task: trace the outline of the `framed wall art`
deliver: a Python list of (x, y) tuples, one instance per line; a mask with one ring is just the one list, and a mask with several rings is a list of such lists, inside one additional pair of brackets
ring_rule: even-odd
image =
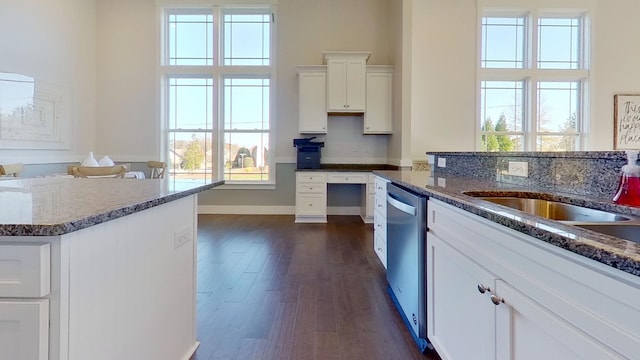
[(614, 97), (614, 149), (619, 150), (640, 149), (640, 94), (616, 94)]

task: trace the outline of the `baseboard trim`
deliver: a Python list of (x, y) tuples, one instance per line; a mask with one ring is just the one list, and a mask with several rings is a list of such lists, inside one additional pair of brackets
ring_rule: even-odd
[(252, 206), (230, 205), (200, 205), (198, 208), (198, 214), (227, 214), (250, 215), (293, 215), (295, 212), (295, 206)]
[[(198, 214), (208, 215), (217, 214), (258, 215), (295, 215), (295, 206), (252, 206), (230, 205), (200, 205), (198, 208)], [(351, 207), (327, 207), (327, 215), (361, 215), (361, 207), (357, 206), (353, 206)]]

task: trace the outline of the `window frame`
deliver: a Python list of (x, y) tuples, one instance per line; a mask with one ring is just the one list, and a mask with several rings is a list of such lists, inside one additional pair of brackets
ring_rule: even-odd
[[(160, 151), (162, 160), (170, 157), (170, 138), (172, 133), (204, 133), (211, 134), (215, 148), (212, 168), (208, 177), (215, 181), (225, 179), (224, 142), (225, 138), (224, 105), (224, 79), (230, 77), (269, 77), (269, 121), (267, 133), (269, 138), (268, 151), (273, 155), (268, 157), (266, 164), (269, 168), (268, 173), (268, 180), (251, 181), (225, 180), (223, 187), (229, 189), (238, 188), (275, 189), (276, 176), (275, 147), (276, 142), (275, 123), (276, 90), (275, 81), (276, 77), (275, 36), (275, 7), (269, 3), (247, 5), (225, 5), (221, 6), (201, 5), (160, 6), (160, 33), (159, 40), (160, 46), (158, 66), (160, 83), (159, 87), (160, 121)], [(270, 16), (269, 53), (269, 65), (223, 65), (224, 39), (224, 14), (232, 13), (243, 14), (255, 12)], [(169, 65), (169, 16), (173, 14), (190, 14), (193, 13), (205, 13), (213, 15), (213, 27), (212, 42), (214, 58), (212, 65)], [(212, 129), (172, 129), (169, 123), (169, 80), (174, 77), (213, 78), (213, 110)]]
[[(572, 9), (555, 9), (550, 6), (540, 10), (534, 7), (522, 8), (492, 7), (490, 3), (496, 1), (484, 1), (478, 0), (478, 9), (477, 94), (477, 115), (475, 121), (476, 137), (476, 149), (483, 152), (483, 137), (488, 134), (502, 135), (519, 134), (519, 131), (497, 132), (489, 132), (481, 130), (486, 119), (482, 119), (483, 110), (482, 97), (483, 90), (482, 85), (484, 81), (524, 81), (524, 95), (522, 128), (524, 133), (522, 149), (517, 149), (512, 151), (537, 151), (537, 141), (540, 136), (551, 135), (575, 135), (577, 146), (570, 151), (586, 150), (588, 141), (589, 118), (590, 108), (589, 96), (590, 82), (590, 39), (591, 23), (590, 14), (587, 8), (583, 6), (578, 6)], [(520, 17), (524, 18), (523, 68), (484, 68), (482, 64), (485, 60), (483, 56), (483, 21), (484, 17)], [(577, 69), (547, 69), (538, 67), (539, 31), (538, 22), (540, 18), (544, 19), (553, 18), (578, 18), (580, 22), (580, 29), (578, 50), (579, 54), (579, 65)], [(538, 84), (546, 82), (579, 82), (579, 88), (577, 113), (578, 123), (575, 132), (546, 132), (538, 131)], [(537, 6), (542, 4), (533, 4)]]

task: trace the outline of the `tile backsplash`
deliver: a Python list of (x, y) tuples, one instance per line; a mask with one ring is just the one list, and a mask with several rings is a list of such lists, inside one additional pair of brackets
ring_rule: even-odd
[[(435, 164), (432, 165), (434, 174), (452, 175), (490, 179), (506, 183), (540, 188), (580, 195), (610, 198), (614, 195), (617, 188), (621, 167), (626, 164), (626, 154), (622, 151), (589, 151), (585, 152), (508, 152), (502, 153), (490, 152), (428, 152), (427, 155), (435, 155)], [(528, 177), (509, 175), (509, 161), (528, 162)], [(446, 167), (438, 167), (438, 158), (446, 158)]]

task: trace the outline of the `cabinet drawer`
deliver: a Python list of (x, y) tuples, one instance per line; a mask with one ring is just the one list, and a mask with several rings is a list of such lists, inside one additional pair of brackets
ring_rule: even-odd
[(0, 297), (37, 298), (46, 296), (50, 291), (50, 244), (15, 244), (0, 244)]
[(296, 188), (297, 193), (306, 194), (325, 194), (326, 192), (326, 184), (324, 183), (299, 183)]
[(375, 210), (374, 213), (374, 231), (377, 235), (378, 233), (386, 239), (387, 233), (387, 222), (386, 215), (385, 215), (381, 212), (379, 210)]
[(326, 174), (319, 172), (298, 172), (296, 178), (298, 183), (307, 182), (326, 182)]
[(386, 194), (387, 190), (387, 184), (389, 181), (384, 179), (380, 177), (376, 177), (375, 182), (375, 189), (376, 193), (382, 193)]
[(386, 243), (386, 239), (381, 236), (379, 236), (377, 232), (374, 235), (374, 250), (381, 262), (385, 268), (385, 270), (387, 266), (386, 262), (387, 254)]
[(337, 183), (358, 184), (367, 184), (367, 173), (351, 173), (345, 172), (343, 173), (333, 173), (328, 176), (328, 183)]
[(48, 346), (49, 306), (48, 299), (39, 299), (37, 300), (28, 300), (0, 301), (0, 358), (5, 359), (14, 359), (18, 360), (23, 359), (44, 360), (48, 360)]
[(386, 218), (387, 209), (386, 196), (386, 192), (382, 197), (378, 194), (375, 195), (375, 210), (381, 212)]
[(309, 195), (296, 195), (296, 215), (303, 216), (307, 216), (326, 215), (326, 195), (316, 195), (313, 194)]

